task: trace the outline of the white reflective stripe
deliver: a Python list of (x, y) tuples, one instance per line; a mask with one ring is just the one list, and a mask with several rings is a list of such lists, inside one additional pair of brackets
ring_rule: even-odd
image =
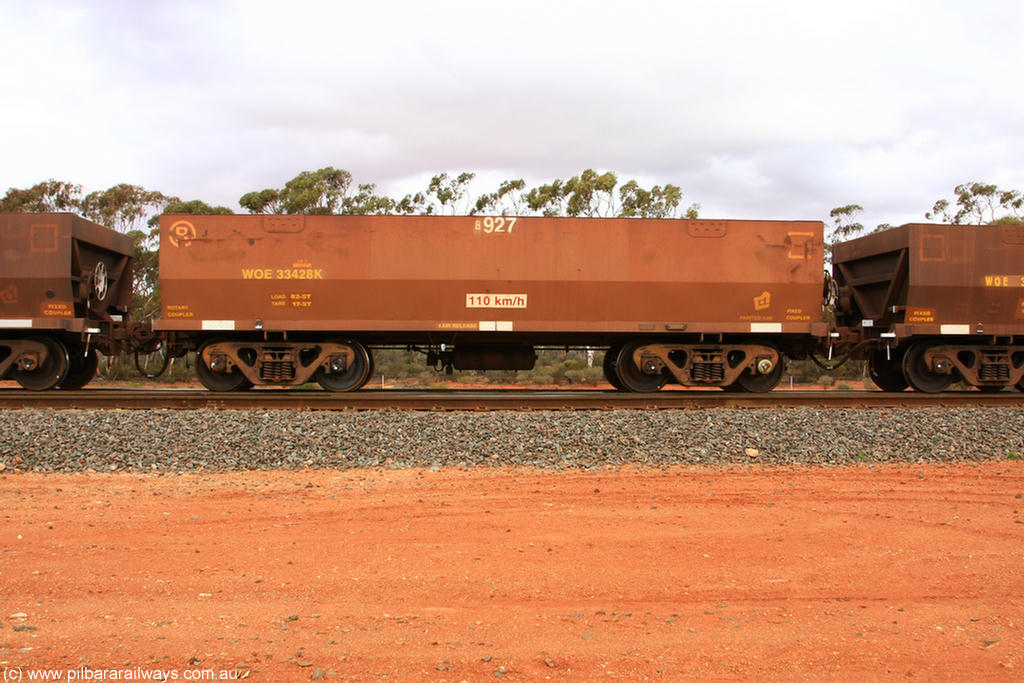
[(479, 321), (479, 331), (496, 331), (496, 321)]
[(91, 334), (99, 334), (102, 332), (101, 328), (87, 328), (84, 332)]
[(782, 323), (750, 323), (750, 331), (753, 333), (781, 333), (782, 329)]
[(944, 324), (940, 326), (940, 333), (944, 335), (970, 335), (970, 325), (966, 324)]
[(496, 331), (509, 332), (513, 331), (513, 321), (497, 321), (496, 326)]
[(897, 334), (893, 333), (883, 333), (879, 335), (882, 338), (890, 338), (895, 339)]
[(0, 319), (0, 328), (8, 329), (19, 328), (30, 328), (33, 326), (32, 319)]
[(203, 320), (201, 330), (235, 330), (235, 320)]
[(874, 322), (873, 320), (865, 319), (866, 320), (862, 320), (862, 327), (872, 327), (874, 326)]

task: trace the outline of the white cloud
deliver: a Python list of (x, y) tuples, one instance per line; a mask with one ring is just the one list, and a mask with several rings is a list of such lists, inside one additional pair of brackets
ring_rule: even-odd
[(123, 181), (232, 207), (243, 192), (282, 184), (300, 171), (330, 165), (350, 169), (358, 180), (401, 189), (436, 172), (476, 171), (483, 178), (521, 177), (540, 183), (590, 167), (682, 186), (688, 200), (702, 203), (705, 215), (824, 219), (832, 206), (856, 201), (866, 207), (865, 223), (916, 219), (957, 183), (976, 179), (1023, 187), (1019, 161), (1024, 151), (1024, 95), (1006, 74), (1020, 74), (1024, 59), (1016, 48), (1024, 7), (1011, 0), (976, 3), (868, 0), (853, 5), (815, 2), (523, 2), (502, 5), (476, 2), (279, 3), (135, 2), (32, 4), (0, 0), (0, 59), (9, 66), (0, 75), (7, 102), (0, 110), (6, 161), (0, 169), (0, 190), (56, 176), (97, 189)]

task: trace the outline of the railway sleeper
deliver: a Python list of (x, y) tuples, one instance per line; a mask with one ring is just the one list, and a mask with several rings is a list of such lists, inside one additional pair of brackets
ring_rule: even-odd
[[(632, 354), (633, 362), (644, 374), (655, 375), (666, 371), (680, 384), (686, 386), (713, 386), (730, 387), (737, 386), (743, 390), (766, 391), (774, 387), (782, 373), (783, 359), (778, 349), (769, 345), (759, 344), (646, 344), (635, 347)], [(744, 382), (743, 377), (754, 377), (763, 380), (755, 383)]]
[(286, 343), (274, 342), (216, 341), (203, 346), (200, 352), (200, 360), (212, 373), (230, 375), (237, 370), (253, 385), (297, 386), (314, 380), (314, 376), (319, 370), (326, 374), (344, 374), (356, 361), (357, 350), (346, 343), (334, 342)]
[(1020, 385), (1024, 380), (1024, 346), (934, 345), (923, 351), (923, 362), (928, 371), (937, 375), (949, 375), (955, 377), (957, 372), (968, 384), (984, 389), (997, 389), (1007, 386)]

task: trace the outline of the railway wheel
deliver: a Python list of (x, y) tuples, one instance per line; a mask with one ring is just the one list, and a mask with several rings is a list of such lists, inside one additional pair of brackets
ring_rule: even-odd
[(633, 353), (638, 347), (643, 346), (644, 342), (633, 342), (624, 346), (619, 352), (615, 361), (615, 373), (624, 390), (640, 393), (658, 391), (667, 383), (668, 375), (662, 370), (647, 372), (636, 365), (633, 360)]
[(335, 343), (350, 347), (355, 353), (353, 362), (339, 371), (331, 371), (325, 367), (318, 368), (315, 374), (316, 381), (326, 390), (337, 392), (345, 392), (357, 390), (366, 383), (372, 370), (373, 364), (371, 357), (367, 349), (358, 342), (344, 340)]
[(915, 390), (927, 393), (939, 393), (946, 389), (954, 380), (954, 373), (937, 373), (925, 362), (925, 353), (931, 345), (922, 341), (910, 347), (905, 356), (902, 363), (904, 376), (909, 385)]
[(752, 368), (747, 368), (727, 390), (732, 391), (741, 391), (751, 393), (765, 393), (770, 391), (778, 385), (785, 371), (785, 362), (783, 356), (779, 354), (777, 363), (766, 373), (761, 373)]
[(621, 351), (621, 347), (613, 346), (606, 351), (603, 361), (603, 369), (606, 380), (617, 390), (624, 390), (626, 389), (620, 380), (617, 373), (617, 362), (618, 356)]
[(234, 367), (228, 372), (217, 371), (209, 367), (204, 360), (204, 351), (215, 342), (211, 341), (204, 344), (198, 350), (196, 361), (196, 373), (199, 380), (207, 390), (218, 392), (227, 392), (247, 389), (252, 387), (252, 383), (248, 380), (238, 367)]
[[(369, 360), (369, 367), (367, 373), (367, 380), (364, 380), (364, 387), (368, 381), (373, 378), (376, 370), (375, 360), (372, 353), (367, 348), (367, 353)], [(383, 383), (382, 386), (383, 389)]]
[(909, 386), (903, 372), (903, 354), (893, 348), (888, 353), (884, 350), (873, 350), (870, 354), (868, 360), (868, 372), (869, 376), (879, 389), (886, 392), (902, 392)]
[(69, 351), (69, 367), (66, 375), (57, 387), (62, 390), (77, 390), (82, 388), (92, 380), (97, 374), (99, 362), (98, 354), (92, 348), (86, 354), (82, 348), (74, 348)]
[(14, 368), (12, 372), (13, 377), (23, 388), (34, 391), (42, 391), (51, 389), (59, 384), (65, 377), (69, 368), (69, 357), (66, 347), (58, 340), (46, 337), (38, 337), (30, 340), (44, 345), (47, 350), (47, 358), (31, 369)]

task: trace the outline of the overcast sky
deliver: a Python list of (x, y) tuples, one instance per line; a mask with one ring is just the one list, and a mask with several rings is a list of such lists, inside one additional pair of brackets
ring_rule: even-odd
[(861, 203), (865, 225), (914, 221), (961, 182), (979, 180), (1024, 190), (1024, 2), (1017, 0), (710, 1), (393, 1), (183, 2), (0, 0), (0, 133), (3, 137), (0, 192), (51, 178), (81, 183), (88, 192), (123, 182), (238, 209), (237, 198), (247, 191), (280, 186), (299, 172), (333, 165), (393, 196), (423, 188), (435, 172), (477, 171), (479, 192), (492, 190), (500, 180), (520, 177), (536, 185), (592, 168), (649, 183), (681, 185), (685, 203), (700, 202), (702, 217), (827, 220), (831, 207)]

